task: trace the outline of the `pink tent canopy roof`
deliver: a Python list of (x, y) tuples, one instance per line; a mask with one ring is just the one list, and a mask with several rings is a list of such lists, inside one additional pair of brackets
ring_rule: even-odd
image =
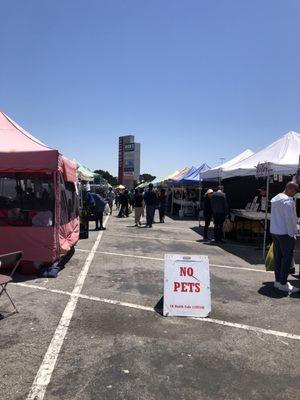
[(44, 144), (21, 127), (14, 121), (8, 117), (5, 113), (0, 111), (0, 152), (7, 152), (46, 151), (51, 151), (55, 150)]
[(59, 154), (58, 150), (52, 148), (44, 144), (21, 127), (4, 113), (0, 111), (0, 172), (52, 172), (61, 169), (68, 181), (77, 181), (76, 171), (77, 165)]

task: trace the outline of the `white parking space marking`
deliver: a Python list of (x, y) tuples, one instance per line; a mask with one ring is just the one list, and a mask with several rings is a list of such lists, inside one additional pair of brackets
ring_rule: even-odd
[[(125, 257), (141, 259), (155, 260), (160, 261), (164, 261), (164, 258), (160, 258), (145, 256), (134, 255), (128, 254), (109, 252), (100, 251), (96, 251), (97, 254), (109, 255), (119, 257)], [(255, 272), (268, 273), (273, 273), (273, 271), (267, 271), (253, 268), (243, 267), (239, 267), (224, 265), (214, 264), (210, 264), (211, 267), (221, 268), (242, 270)], [(80, 249), (76, 249), (76, 251), (85, 252), (89, 252), (89, 250)]]
[[(80, 294), (91, 264), (95, 255), (95, 251), (99, 244), (103, 234), (102, 230), (98, 235), (92, 249), (89, 253), (73, 289), (72, 293), (68, 293), (70, 298), (66, 306), (46, 353), (35, 378), (30, 391), (27, 397), (27, 400), (41, 400), (45, 397), (46, 390), (51, 378), (59, 354), (68, 330), (69, 325), (75, 310), (78, 300)], [(108, 215), (104, 222), (104, 227), (108, 220)]]
[[(70, 292), (66, 292), (61, 290), (50, 289), (43, 287), (22, 283), (15, 283), (15, 285), (23, 286), (28, 288), (51, 292), (56, 294), (60, 294), (64, 295), (71, 296), (71, 299), (76, 297), (77, 299), (79, 298), (114, 305), (146, 311), (155, 312), (154, 308), (146, 306), (111, 299), (101, 298), (94, 296), (90, 296), (78, 293), (76, 294)], [(211, 318), (194, 318), (184, 317), (187, 319), (191, 319), (200, 322), (205, 322), (219, 325), (263, 334), (295, 340), (300, 340), (300, 335), (285, 332), (266, 329), (249, 325), (220, 320)], [(33, 400), (41, 399), (44, 397), (29, 397)]]

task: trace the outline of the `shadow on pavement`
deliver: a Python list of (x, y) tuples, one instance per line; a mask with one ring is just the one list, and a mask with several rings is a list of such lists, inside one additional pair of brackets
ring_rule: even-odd
[[(270, 282), (263, 282), (263, 286), (258, 290), (258, 293), (264, 296), (275, 299), (279, 299), (290, 296), (290, 297), (295, 298), (300, 298), (300, 293), (294, 294), (288, 295), (290, 294), (281, 291), (275, 288), (274, 287), (274, 281)], [(296, 281), (292, 281), (293, 286), (300, 288), (300, 282)]]
[[(230, 240), (225, 240), (225, 243), (220, 243), (208, 242), (204, 244), (210, 245), (221, 248), (227, 252), (232, 254), (242, 259), (248, 263), (252, 265), (259, 265), (264, 263), (262, 256), (262, 250), (255, 245), (254, 244), (240, 243), (236, 241)], [(196, 226), (191, 228), (194, 232), (202, 236), (203, 234), (203, 226)], [(213, 238), (213, 228), (210, 227), (208, 233), (208, 238)], [(202, 237), (198, 242), (203, 242)]]
[(155, 312), (162, 316), (163, 316), (163, 305), (164, 297), (163, 295), (155, 306), (154, 308)]
[[(64, 269), (67, 263), (71, 260), (75, 253), (75, 249), (73, 246), (72, 249), (64, 256), (57, 262), (53, 263), (50, 267), (51, 268), (56, 268), (58, 271), (58, 276), (60, 271)], [(35, 279), (39, 278), (43, 278), (45, 276), (40, 275), (39, 271), (35, 274), (29, 274), (15, 273), (13, 281), (18, 283), (35, 280)], [(51, 278), (56, 278), (56, 275), (55, 277), (49, 276), (46, 277)]]

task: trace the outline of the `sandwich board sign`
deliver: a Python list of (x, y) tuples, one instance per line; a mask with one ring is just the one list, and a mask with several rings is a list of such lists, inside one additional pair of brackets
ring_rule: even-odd
[(190, 255), (190, 256), (170, 254), (165, 254), (164, 284), (164, 297), (163, 316), (178, 316), (207, 317), (211, 310), (211, 297), (210, 284), (209, 263), (208, 256), (198, 255)]

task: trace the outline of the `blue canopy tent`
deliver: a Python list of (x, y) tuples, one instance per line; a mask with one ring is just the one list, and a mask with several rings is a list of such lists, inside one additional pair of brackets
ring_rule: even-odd
[[(199, 187), (199, 207), (200, 205), (201, 187), (202, 179), (201, 174), (205, 172), (211, 168), (205, 163), (204, 163), (199, 167), (197, 168), (193, 166), (183, 175), (180, 178), (176, 179), (169, 180), (168, 185), (173, 187), (173, 191), (175, 186), (179, 186), (182, 188), (182, 192), (184, 187)], [(172, 200), (171, 212), (173, 213), (174, 194)], [(183, 197), (182, 195), (181, 202), (181, 210), (182, 208)]]
[(211, 168), (205, 163), (203, 163), (198, 169), (193, 166), (182, 176), (178, 179), (173, 179), (168, 182), (170, 186), (184, 186), (188, 187), (197, 186), (201, 186), (202, 179), (201, 174), (209, 170)]

